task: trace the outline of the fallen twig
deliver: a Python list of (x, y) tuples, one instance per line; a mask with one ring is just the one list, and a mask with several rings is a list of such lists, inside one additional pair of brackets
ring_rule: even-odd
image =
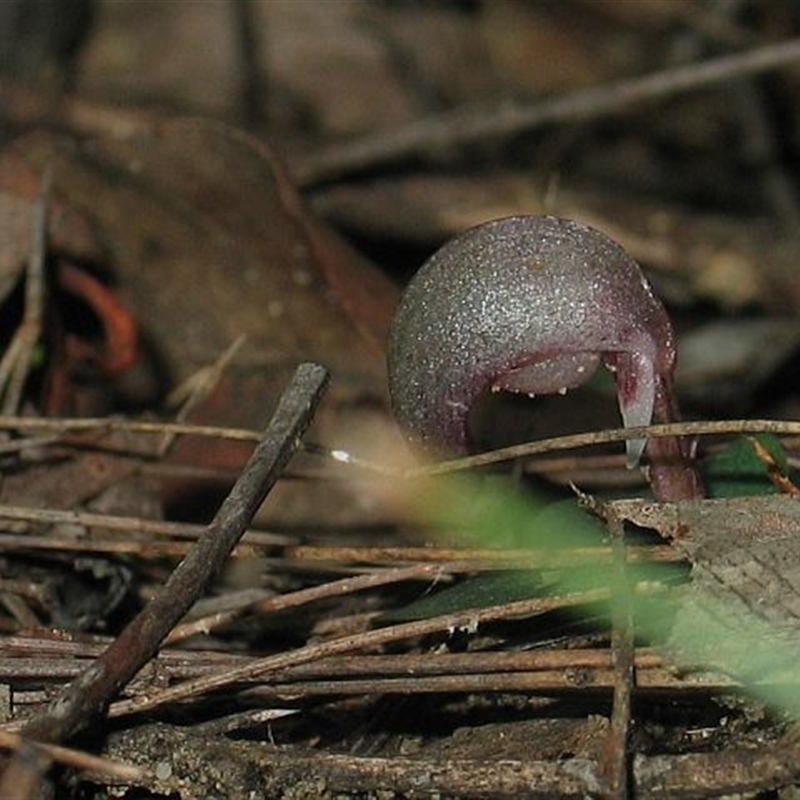
[(631, 715), (631, 699), (634, 680), (635, 638), (630, 579), (626, 568), (627, 560), (623, 521), (609, 510), (606, 517), (611, 533), (611, 543), (614, 560), (614, 593), (611, 604), (612, 614), (611, 648), (613, 657), (614, 679), (614, 695), (608, 744), (609, 749), (605, 766), (609, 790), (608, 796), (617, 800), (625, 800), (629, 795), (630, 776), (628, 743)]
[(683, 92), (776, 68), (800, 58), (800, 40), (793, 39), (739, 53), (662, 71), (654, 74), (581, 90), (533, 105), (508, 105), (498, 108), (474, 110), (459, 109), (413, 123), (391, 134), (384, 133), (364, 138), (351, 144), (330, 147), (312, 158), (308, 156), (292, 169), (298, 183), (306, 186), (335, 179), (354, 172), (399, 161), (428, 152), (441, 152), (476, 141), (506, 138), (550, 124), (573, 122), (602, 117), (648, 100), (664, 99)]
[(298, 448), (300, 438), (307, 428), (329, 379), (327, 371), (318, 365), (304, 364), (298, 368), (289, 386), (282, 396), (264, 435), (236, 483), (202, 536), (172, 574), (161, 592), (132, 621), (102, 655), (62, 692), (44, 713), (34, 718), (25, 726), (23, 734), (32, 739), (50, 742), (63, 741), (101, 714), (120, 690), (155, 654), (166, 636), (194, 602), (212, 576), (218, 571), (289, 460)]

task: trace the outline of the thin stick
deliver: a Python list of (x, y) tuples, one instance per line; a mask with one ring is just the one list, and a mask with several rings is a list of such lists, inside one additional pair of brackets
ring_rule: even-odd
[[(170, 393), (167, 403), (170, 407), (179, 402), (178, 397), (182, 398), (182, 404), (175, 418), (175, 422), (185, 422), (192, 410), (214, 390), (236, 355), (240, 351), (246, 340), (246, 334), (240, 334), (219, 357), (214, 363), (202, 368)], [(163, 438), (157, 449), (158, 458), (163, 458), (171, 448), (178, 434), (172, 433), (165, 433)]]
[(338, 597), (371, 588), (411, 580), (435, 579), (444, 570), (437, 564), (423, 564), (409, 567), (385, 570), (381, 572), (349, 577), (281, 595), (265, 598), (237, 608), (219, 612), (178, 625), (171, 632), (167, 638), (167, 643), (172, 644), (199, 633), (207, 633), (221, 626), (232, 622), (246, 614), (264, 615), (296, 607), (327, 598)]
[(742, 53), (708, 60), (610, 84), (579, 90), (557, 98), (532, 105), (508, 105), (498, 108), (475, 110), (460, 109), (413, 123), (394, 133), (366, 137), (352, 144), (332, 147), (313, 158), (308, 157), (292, 168), (295, 179), (305, 186), (341, 177), (352, 172), (386, 164), (479, 141), (505, 138), (555, 123), (572, 123), (606, 116), (642, 102), (668, 98), (680, 93), (728, 81), (733, 78), (777, 68), (800, 58), (800, 39), (792, 39), (785, 42), (768, 45)]
[[(610, 667), (598, 668), (564, 669), (509, 673), (504, 671), (430, 676), (371, 677), (344, 679), (320, 679), (304, 681), (284, 681), (281, 676), (274, 682), (262, 684), (243, 693), (248, 697), (269, 698), (307, 698), (316, 696), (398, 694), (405, 696), (436, 693), (468, 694), (473, 693), (527, 692), (561, 695), (571, 692), (584, 695), (590, 691), (603, 692), (607, 697), (616, 686), (616, 671)], [(715, 677), (696, 681), (678, 678), (668, 669), (648, 670), (646, 683), (637, 689), (638, 695), (672, 692), (707, 695), (713, 692), (732, 694), (742, 689), (731, 682)], [(606, 797), (616, 800), (622, 797), (626, 787), (628, 754), (608, 753), (611, 760), (604, 765), (606, 774), (612, 776), (608, 782), (613, 788)], [(623, 768), (618, 772), (620, 780), (615, 780), (619, 763)], [(612, 739), (615, 725), (612, 719)]]
[[(374, 473), (396, 478), (409, 478), (448, 473), (554, 451), (565, 450), (647, 437), (718, 435), (766, 433), (795, 436), (800, 435), (800, 421), (749, 419), (683, 422), (588, 432), (533, 441), (471, 456), (408, 469), (401, 469), (360, 458), (348, 452), (311, 443), (301, 445), (304, 451), (327, 457), (337, 462), (361, 468)], [(107, 418), (47, 418), (0, 415), (0, 430), (73, 433), (92, 431), (118, 431), (159, 435), (171, 433), (201, 437), (257, 442), (261, 435), (255, 430), (181, 423)]]
[[(21, 506), (9, 506), (0, 504), (0, 521), (10, 520), (53, 525), (74, 525), (92, 529), (121, 532), (126, 540), (133, 534), (197, 540), (205, 530), (205, 526), (199, 524), (116, 515), (70, 510), (33, 508)], [(253, 541), (265, 547), (292, 545), (296, 542), (296, 537), (261, 531), (248, 531)], [(0, 531), (0, 548), (6, 535)], [(131, 543), (143, 547), (147, 546), (140, 541)]]
[[(301, 545), (284, 548), (281, 554), (282, 560), (292, 559), (314, 561), (390, 564), (400, 561), (435, 562), (440, 570), (449, 572), (513, 568), (521, 566), (553, 567), (574, 566), (587, 563), (608, 563), (612, 557), (610, 548), (599, 546), (537, 549), (532, 547), (511, 549), (496, 548), (387, 546), (383, 547), (321, 545)], [(673, 547), (666, 545), (646, 545), (628, 548), (628, 560), (667, 562), (683, 560), (683, 556), (677, 553)], [(637, 504), (643, 501), (632, 500)]]
[(212, 675), (186, 681), (146, 696), (115, 703), (109, 710), (109, 715), (114, 717), (151, 710), (167, 704), (247, 681), (273, 674), (289, 667), (308, 663), (323, 658), (431, 633), (460, 628), (475, 629), (481, 623), (492, 620), (505, 619), (542, 613), (557, 608), (567, 608), (608, 599), (608, 593), (604, 588), (552, 597), (537, 598), (512, 602), (498, 606), (472, 609), (345, 636), (256, 659), (245, 665), (224, 669)]
[[(38, 744), (37, 746), (46, 757), (55, 762), (109, 777), (122, 781), (135, 781), (141, 779), (145, 773), (140, 767), (96, 756), (87, 752), (50, 744)], [(31, 743), (19, 734), (4, 730), (0, 730), (0, 747), (16, 751)], [(5, 797), (1, 792), (0, 796)]]
[(319, 365), (304, 364), (299, 367), (279, 402), (262, 440), (256, 448), (242, 473), (204, 533), (171, 575), (163, 589), (129, 624), (101, 656), (61, 693), (45, 712), (29, 722), (22, 733), (33, 739), (49, 742), (63, 741), (88, 724), (104, 711), (123, 686), (154, 656), (167, 634), (186, 612), (224, 562), (291, 457), (299, 447), (300, 438), (309, 425), (329, 379), (327, 371)]
[(2, 411), (7, 414), (16, 412), (19, 407), (25, 383), (30, 370), (32, 354), (41, 334), (45, 297), (44, 266), (47, 243), (47, 217), (51, 178), (50, 169), (46, 169), (41, 179), (39, 194), (33, 208), (31, 238), (31, 248), (28, 259), (25, 280), (25, 294), (23, 318), (0, 363), (0, 384), (3, 390)]
[(262, 435), (256, 430), (191, 424), (101, 417), (97, 418), (66, 418), (24, 417), (5, 414), (0, 416), (0, 429), (22, 432), (29, 431), (41, 431), (67, 433), (103, 431), (113, 432), (118, 431), (159, 435), (170, 433), (210, 438), (217, 438), (241, 441), (258, 442)]
[(651, 437), (760, 433), (769, 433), (777, 435), (800, 435), (800, 422), (776, 420), (727, 420), (723, 421), (707, 421), (685, 422), (616, 429), (577, 434), (533, 441), (467, 457), (449, 460), (405, 470), (399, 473), (403, 477), (412, 478), (451, 473), (471, 468), (510, 461), (537, 454), (559, 450), (565, 450), (633, 439)]
[(612, 625), (611, 646), (614, 668), (614, 689), (608, 757), (605, 767), (608, 777), (609, 797), (615, 800), (627, 800), (629, 793), (630, 773), (629, 766), (628, 743), (631, 713), (631, 700), (634, 676), (634, 626), (632, 613), (630, 580), (627, 571), (627, 557), (622, 520), (609, 507), (605, 512), (611, 535), (611, 542), (614, 559), (614, 593), (612, 599)]

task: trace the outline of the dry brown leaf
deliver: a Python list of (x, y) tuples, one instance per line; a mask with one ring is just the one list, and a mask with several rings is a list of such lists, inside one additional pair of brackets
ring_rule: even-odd
[[(266, 146), (221, 124), (181, 118), (152, 126), (131, 137), (77, 141), (39, 132), (19, 140), (0, 158), (0, 176), (20, 171), (19, 162), (37, 171), (49, 165), (54, 175), (54, 196), (73, 212), (87, 218), (106, 250), (106, 264), (122, 300), (131, 310), (177, 382), (212, 362), (240, 335), (247, 335), (247, 344), (215, 392), (193, 417), (196, 421), (257, 428), (265, 424), (274, 400), (299, 361), (312, 360), (325, 364), (333, 373), (335, 390), (317, 422), (317, 435), (336, 442), (342, 431), (356, 427), (354, 407), (364, 403), (382, 408), (385, 388), (382, 344), (396, 299), (396, 287), (336, 236), (308, 215), (277, 159)], [(179, 457), (197, 466), (240, 466), (246, 447), (184, 442)]]

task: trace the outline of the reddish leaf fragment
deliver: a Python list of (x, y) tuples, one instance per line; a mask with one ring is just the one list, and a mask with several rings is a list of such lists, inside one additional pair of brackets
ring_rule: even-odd
[(58, 267), (57, 274), (60, 287), (83, 300), (94, 312), (103, 325), (104, 339), (100, 345), (87, 351), (87, 356), (93, 360), (108, 374), (117, 374), (131, 366), (136, 360), (138, 349), (138, 339), (136, 323), (129, 311), (102, 282), (88, 272), (66, 261), (60, 261)]

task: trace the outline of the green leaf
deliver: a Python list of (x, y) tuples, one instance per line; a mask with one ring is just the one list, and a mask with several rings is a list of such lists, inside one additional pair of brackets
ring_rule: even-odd
[(532, 570), (517, 570), (504, 572), (481, 574), (467, 579), (456, 585), (426, 596), (406, 606), (383, 615), (382, 619), (390, 622), (424, 619), (474, 608), (483, 608), (538, 596), (548, 593), (547, 589), (552, 590), (558, 585), (557, 580), (544, 578), (541, 572)]
[(705, 457), (700, 465), (709, 498), (724, 498), (773, 494), (779, 491), (768, 475), (767, 467), (758, 456), (751, 440), (756, 439), (766, 450), (774, 460), (782, 476), (788, 477), (788, 467), (786, 454), (780, 442), (773, 436), (766, 434), (761, 434), (750, 437), (740, 437), (718, 453)]

